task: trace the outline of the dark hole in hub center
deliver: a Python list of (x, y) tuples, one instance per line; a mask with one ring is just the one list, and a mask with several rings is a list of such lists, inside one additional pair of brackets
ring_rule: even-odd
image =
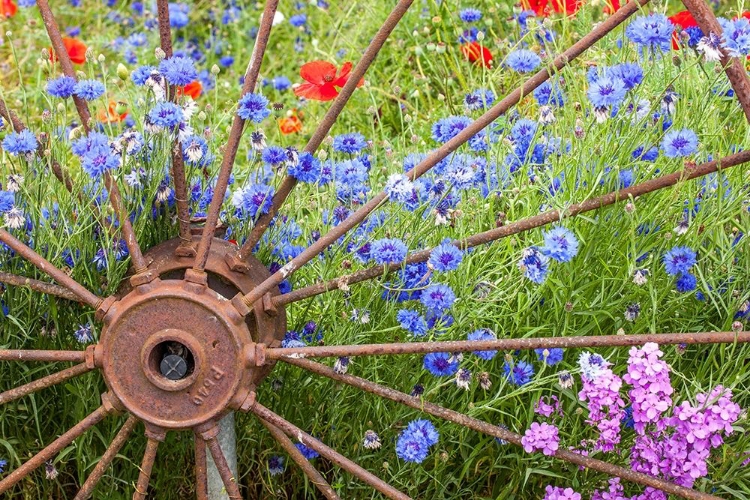
[(186, 346), (179, 342), (175, 341), (166, 341), (159, 344), (155, 347), (155, 357), (159, 362), (159, 370), (162, 376), (170, 380), (176, 381), (183, 379), (192, 374), (195, 368), (195, 361), (192, 353)]

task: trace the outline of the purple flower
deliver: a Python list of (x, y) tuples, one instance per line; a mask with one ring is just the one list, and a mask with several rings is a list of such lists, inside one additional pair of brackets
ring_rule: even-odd
[(541, 423), (533, 422), (522, 438), (522, 443), (524, 450), (528, 453), (535, 451), (542, 451), (545, 455), (550, 456), (554, 455), (559, 447), (559, 439), (557, 427), (546, 423)]
[(545, 489), (545, 495), (542, 500), (581, 500), (581, 494), (576, 492), (571, 488), (554, 487), (548, 484)]
[(672, 405), (671, 396), (673, 392), (669, 375), (670, 368), (664, 361), (660, 359), (663, 354), (656, 343), (647, 343), (641, 348), (630, 348), (628, 363), (628, 370), (622, 379), (633, 387), (628, 393), (632, 404), (632, 415), (635, 430), (642, 434), (648, 424), (654, 424), (658, 428), (663, 426), (662, 417)]
[(591, 380), (582, 375), (583, 388), (579, 393), (579, 400), (588, 402), (589, 416), (585, 423), (596, 426), (599, 432), (599, 437), (594, 446), (595, 449), (606, 452), (614, 450), (616, 445), (620, 443), (620, 431), (625, 404), (619, 394), (623, 381), (609, 369), (605, 368), (598, 373), (597, 377)]

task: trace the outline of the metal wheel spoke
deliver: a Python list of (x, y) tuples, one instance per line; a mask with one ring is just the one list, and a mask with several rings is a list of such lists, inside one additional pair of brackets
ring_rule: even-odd
[(4, 493), (29, 474), (34, 470), (52, 458), (79, 436), (102, 420), (110, 412), (103, 406), (101, 406), (30, 459), (17, 469), (12, 472), (0, 482), (0, 493)]
[[(743, 164), (750, 161), (750, 149), (723, 158), (695, 166), (687, 166), (684, 170), (662, 176), (616, 191), (572, 205), (564, 211), (551, 210), (490, 230), (473, 235), (462, 240), (457, 240), (452, 243), (460, 249), (470, 248), (533, 229), (584, 213), (595, 210), (640, 196), (693, 179)], [(401, 263), (384, 266), (375, 266), (325, 282), (315, 284), (281, 295), (273, 296), (272, 301), (274, 306), (284, 305), (338, 289), (342, 286), (346, 286), (382, 276), (385, 272), (390, 272), (400, 269), (403, 265), (427, 261), (432, 249), (425, 249), (411, 254)]]
[[(293, 259), (247, 294), (242, 297), (242, 301), (249, 307), (289, 276), (311, 260), (326, 248), (358, 225), (388, 197), (384, 191), (370, 200)], [(533, 76), (454, 137), (431, 154), (406, 174), (408, 178), (413, 180), (421, 176), (491, 123), (539, 86), (551, 77), (550, 69), (544, 68)], [(650, 0), (635, 0), (628, 3), (576, 43), (556, 58), (551, 65), (557, 72), (563, 68), (646, 4)]]
[[(232, 499), (241, 500), (242, 498), (236, 478), (234, 477), (215, 434), (211, 436), (204, 435), (203, 437), (210, 452), (226, 490), (227, 495)], [(217, 433), (219, 428), (215, 428)]]
[(505, 351), (539, 349), (595, 347), (638, 346), (651, 342), (662, 345), (683, 344), (711, 344), (744, 343), (750, 342), (750, 331), (736, 332), (672, 333), (564, 337), (518, 338), (478, 341), (447, 341), (425, 342), (391, 343), (333, 346), (315, 346), (295, 348), (272, 348), (266, 350), (266, 359), (274, 360), (290, 358), (341, 357), (380, 355), (421, 354), (440, 352), (459, 352), (501, 350)]
[[(348, 102), (360, 80), (366, 73), (392, 32), (411, 6), (414, 0), (400, 0), (376, 34), (363, 54), (362, 58), (353, 69), (346, 83), (305, 146), (304, 151), (314, 154), (333, 126), (341, 112)], [(276, 214), (292, 191), (297, 182), (294, 177), (287, 175), (283, 180), (273, 198), (272, 205), (268, 213), (258, 218), (248, 238), (239, 251), (237, 258), (243, 262), (249, 256)]]
[(42, 389), (58, 384), (77, 376), (93, 370), (86, 363), (82, 363), (49, 375), (42, 378), (0, 393), (0, 405), (2, 405), (19, 398)]
[[(521, 435), (477, 419), (406, 394), (356, 376), (338, 374), (332, 369), (326, 366), (309, 360), (285, 358), (283, 361), (312, 372), (405, 405), (431, 415), (506, 441), (518, 446), (522, 446)], [(652, 487), (683, 498), (697, 500), (720, 500), (718, 497), (683, 487), (670, 482), (570, 451), (561, 448), (556, 451), (554, 457), (565, 461), (639, 484)]]
[(68, 289), (74, 294), (83, 302), (95, 309), (99, 306), (103, 299), (90, 292), (84, 287), (70, 277), (63, 271), (53, 265), (29, 247), (14, 237), (4, 229), (0, 228), (0, 241), (15, 251), (26, 260), (51, 277), (61, 285)]
[[(744, 67), (744, 61), (739, 58), (728, 57), (726, 49), (720, 48), (722, 55), (720, 62), (724, 68), (728, 78), (746, 117), (750, 123), (750, 79)], [(683, 0), (683, 3), (696, 21), (702, 32), (706, 34), (714, 33), (721, 37), (723, 33), (723, 30), (711, 8), (702, 0)]]
[(195, 466), (196, 488), (196, 494), (197, 500), (208, 500), (208, 490), (207, 467), (206, 444), (197, 432), (194, 437)]
[(261, 419), (261, 421), (274, 438), (301, 469), (308, 478), (328, 500), (339, 500), (339, 496), (321, 474), (312, 465), (304, 456), (289, 438), (277, 427)]
[(313, 449), (341, 468), (345, 470), (385, 495), (390, 499), (409, 500), (410, 497), (397, 490), (379, 478), (313, 437), (267, 408), (256, 402), (249, 410), (266, 422), (279, 428), (288, 435), (297, 439), (306, 446)]
[(20, 361), (24, 362), (29, 361), (58, 362), (84, 362), (86, 359), (86, 351), (68, 351), (46, 350), (6, 350), (0, 350), (0, 361)]
[[(187, 255), (195, 254), (191, 246), (192, 242), (190, 230), (190, 218), (186, 177), (181, 144), (179, 138), (179, 134), (175, 134), (172, 150), (172, 176), (175, 193), (175, 199), (177, 210), (177, 216), (179, 228), (179, 236), (182, 240), (179, 248), (181, 252), (185, 253), (187, 248)], [(157, 0), (158, 21), (161, 47), (167, 58), (172, 57), (173, 53), (171, 37), (171, 29), (169, 17), (169, 0)], [(173, 102), (177, 101), (177, 90), (173, 85), (169, 85), (168, 92), (169, 100)]]
[(87, 478), (79, 491), (73, 500), (85, 500), (89, 498), (96, 486), (103, 476), (107, 469), (129, 437), (138, 421), (136, 417), (130, 415), (104, 453), (97, 464)]
[(0, 272), (0, 283), (21, 287), (25, 287), (38, 292), (70, 300), (79, 301), (79, 297), (67, 288), (62, 286), (4, 272)]
[(162, 435), (158, 437), (149, 435), (148, 429), (147, 431), (148, 439), (145, 452), (141, 463), (139, 476), (137, 482), (133, 496), (133, 500), (145, 500), (147, 495), (148, 488), (152, 471), (154, 465), (159, 444), (165, 437)]
[[(147, 266), (136, 238), (127, 212), (124, 208), (121, 195), (114, 179), (107, 170), (103, 175), (104, 184), (109, 194), (110, 203), (119, 221), (122, 233), (128, 249), (136, 274), (142, 273)], [(47, 0), (39, 0), (37, 4), (56, 56), (59, 61), (64, 75), (72, 78), (77, 79), (73, 65), (65, 47), (58, 25), (52, 13)], [(86, 134), (90, 133), (91, 116), (88, 106), (85, 100), (73, 95), (72, 97)]]
[[(219, 214), (224, 199), (244, 128), (245, 121), (235, 112), (231, 129), (225, 146), (225, 150), (211, 201), (208, 210), (193, 269), (202, 272), (205, 268), (215, 228), (218, 222)], [(273, 20), (279, 0), (267, 0), (252, 55), (245, 74), (243, 86), (241, 92), (242, 96), (253, 91), (256, 85), (260, 69), (270, 34)]]

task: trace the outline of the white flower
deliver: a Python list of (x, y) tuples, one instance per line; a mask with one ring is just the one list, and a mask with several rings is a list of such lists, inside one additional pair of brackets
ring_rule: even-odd
[(698, 52), (702, 53), (706, 61), (712, 62), (713, 61), (719, 61), (723, 55), (721, 51), (721, 38), (716, 33), (710, 32), (709, 35), (701, 38), (697, 45)]

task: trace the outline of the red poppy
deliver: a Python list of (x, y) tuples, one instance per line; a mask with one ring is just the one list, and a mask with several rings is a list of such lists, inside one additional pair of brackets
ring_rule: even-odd
[(302, 128), (302, 122), (296, 114), (293, 114), (292, 116), (280, 118), (278, 121), (280, 131), (284, 135), (301, 132)]
[(470, 62), (478, 64), (488, 68), (492, 66), (493, 57), (489, 49), (477, 42), (471, 42), (461, 45), (460, 49), (462, 53)]
[[(83, 64), (86, 60), (86, 56), (87, 46), (79, 40), (67, 37), (63, 37), (63, 43), (71, 60), (75, 64)], [(53, 49), (50, 49), (50, 58), (54, 63), (57, 59), (56, 55)]]
[(537, 16), (544, 17), (549, 16), (552, 12), (559, 13), (563, 13), (567, 15), (576, 13), (581, 5), (581, 0), (522, 0), (522, 4), (525, 9), (533, 10)]
[(742, 13), (741, 17), (746, 18), (749, 20), (750, 20), (750, 11), (747, 11)]
[(118, 123), (124, 121), (128, 114), (127, 108), (122, 104), (110, 99), (107, 110), (101, 109), (98, 111), (97, 116), (100, 122), (105, 123)]
[(178, 87), (177, 92), (178, 95), (183, 94), (187, 95), (194, 99), (196, 99), (201, 95), (202, 91), (202, 84), (198, 79), (188, 84), (183, 87)]
[[(677, 13), (668, 18), (674, 25), (682, 30), (689, 28), (698, 26), (697, 22), (689, 11), (685, 10)], [(677, 30), (675, 30), (672, 35), (672, 50), (679, 50), (680, 46), (679, 41), (679, 36)]]
[[(295, 94), (300, 97), (304, 97), (308, 99), (327, 101), (334, 99), (338, 96), (338, 90), (334, 87), (342, 87), (346, 84), (353, 65), (350, 61), (344, 64), (337, 76), (337, 69), (335, 65), (325, 61), (313, 61), (303, 65), (300, 70), (300, 75), (307, 83), (298, 84), (294, 89)], [(358, 88), (364, 84), (364, 79), (360, 79), (357, 85)]]
[(15, 15), (17, 11), (17, 7), (13, 0), (0, 0), (0, 14), (5, 17), (9, 18)]

